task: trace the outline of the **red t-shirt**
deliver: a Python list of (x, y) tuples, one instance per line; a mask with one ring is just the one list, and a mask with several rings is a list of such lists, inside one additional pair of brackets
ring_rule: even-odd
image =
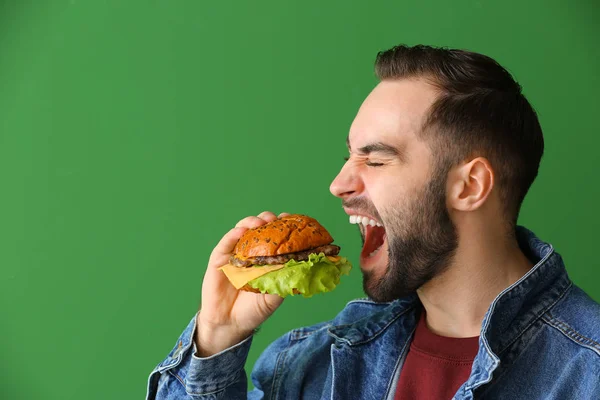
[(394, 400), (408, 399), (413, 400), (435, 400), (452, 399), (457, 390), (468, 378), (470, 374), (472, 363), (478, 351), (478, 337), (460, 338), (443, 337), (431, 332), (427, 326), (424, 310), (417, 325), (416, 330), (401, 372)]

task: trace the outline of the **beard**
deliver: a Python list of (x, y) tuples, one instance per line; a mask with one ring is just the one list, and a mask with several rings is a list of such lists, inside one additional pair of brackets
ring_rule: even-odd
[[(378, 302), (388, 302), (412, 294), (420, 287), (445, 270), (450, 264), (458, 246), (458, 236), (446, 206), (446, 180), (447, 174), (437, 168), (432, 178), (406, 207), (383, 209), (381, 213), (374, 213), (373, 206), (364, 204), (371, 214), (377, 216), (382, 215), (385, 219), (386, 236), (388, 245), (388, 264), (383, 276), (377, 277), (374, 271), (364, 271), (363, 280), (363, 289), (368, 296)], [(362, 238), (364, 246), (364, 237), (361, 233)]]

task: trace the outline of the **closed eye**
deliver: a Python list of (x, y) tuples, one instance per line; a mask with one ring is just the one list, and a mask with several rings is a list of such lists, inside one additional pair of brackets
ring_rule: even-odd
[[(365, 163), (365, 165), (372, 167), (379, 167), (385, 165), (382, 163), (372, 162), (368, 160), (366, 160)], [(350, 157), (346, 156), (347, 157), (343, 157), (344, 161), (349, 161)]]

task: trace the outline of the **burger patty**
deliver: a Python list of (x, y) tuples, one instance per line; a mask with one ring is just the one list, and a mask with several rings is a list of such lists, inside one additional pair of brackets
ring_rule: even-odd
[(272, 256), (262, 256), (252, 257), (245, 259), (240, 259), (232, 255), (230, 258), (230, 264), (239, 267), (249, 267), (253, 265), (270, 265), (283, 264), (292, 259), (299, 261), (305, 261), (309, 259), (309, 255), (314, 253), (318, 254), (322, 252), (327, 256), (334, 256), (338, 254), (340, 250), (339, 246), (330, 244), (307, 250), (298, 252)]

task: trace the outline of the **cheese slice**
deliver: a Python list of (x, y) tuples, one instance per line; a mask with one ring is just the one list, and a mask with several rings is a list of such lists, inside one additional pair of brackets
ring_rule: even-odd
[[(261, 267), (237, 267), (230, 264), (226, 264), (218, 269), (223, 271), (227, 277), (236, 289), (240, 289), (250, 281), (266, 274), (283, 268), (284, 264), (269, 265)], [(326, 256), (330, 261), (335, 262), (339, 261), (341, 257), (337, 256)]]
[(237, 290), (246, 285), (250, 281), (270, 272), (284, 268), (284, 264), (273, 265), (269, 265), (262, 267), (237, 267), (230, 264), (226, 264), (218, 269), (223, 271), (227, 277)]

